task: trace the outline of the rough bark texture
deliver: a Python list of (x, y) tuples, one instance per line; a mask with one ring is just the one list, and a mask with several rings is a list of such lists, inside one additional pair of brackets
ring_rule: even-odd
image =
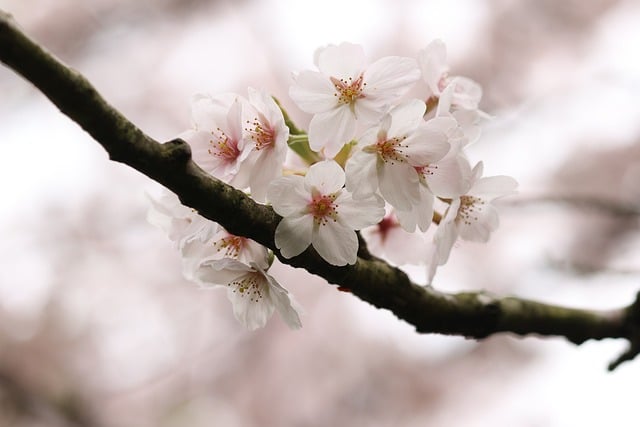
[(448, 334), (480, 339), (499, 332), (509, 332), (519, 335), (563, 336), (573, 343), (579, 344), (589, 339), (626, 338), (630, 343), (629, 350), (610, 365), (610, 370), (640, 352), (640, 341), (638, 329), (640, 310), (638, 301), (627, 307), (608, 311), (593, 311), (556, 306), (513, 297), (495, 297), (482, 292), (447, 294), (413, 283), (404, 272), (371, 255), (362, 247), (356, 265), (343, 267), (330, 266), (311, 248), (293, 259), (284, 259), (275, 247), (273, 235), (280, 218), (270, 207), (256, 203), (243, 193), (205, 173), (191, 159), (190, 147), (182, 140), (174, 140), (161, 144), (148, 136), (106, 102), (82, 75), (62, 63), (20, 31), (9, 14), (0, 11), (0, 60), (34, 85), (64, 113), (77, 123), (104, 147), (112, 160), (126, 164), (162, 184), (177, 194), (183, 203), (197, 210), (202, 215), (221, 224), (233, 234), (249, 237), (273, 250), (282, 262), (306, 270), (348, 290), (361, 299), (381, 308), (391, 310), (397, 317), (413, 324), (418, 332)]

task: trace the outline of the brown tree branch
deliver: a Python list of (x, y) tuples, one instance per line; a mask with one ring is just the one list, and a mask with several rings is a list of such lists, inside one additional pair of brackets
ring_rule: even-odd
[(638, 328), (640, 308), (638, 303), (616, 310), (598, 311), (561, 307), (513, 297), (498, 298), (482, 292), (448, 294), (414, 284), (405, 273), (364, 251), (355, 265), (343, 267), (330, 266), (311, 248), (293, 259), (284, 259), (275, 248), (273, 235), (280, 218), (270, 207), (256, 203), (243, 193), (208, 175), (192, 161), (189, 147), (184, 141), (176, 140), (161, 144), (148, 136), (106, 102), (83, 76), (63, 64), (21, 32), (8, 14), (0, 11), (0, 60), (38, 88), (65, 114), (77, 123), (104, 147), (112, 160), (126, 164), (164, 185), (178, 195), (183, 203), (197, 210), (202, 215), (219, 223), (234, 234), (248, 237), (272, 249), (283, 263), (302, 268), (335, 284), (377, 307), (390, 310), (398, 317), (414, 325), (418, 332), (459, 335), (471, 338), (483, 338), (495, 333), (506, 332), (523, 335), (563, 336), (577, 345), (589, 339), (626, 338), (630, 343), (630, 351), (621, 357), (620, 361), (633, 358), (640, 347)]

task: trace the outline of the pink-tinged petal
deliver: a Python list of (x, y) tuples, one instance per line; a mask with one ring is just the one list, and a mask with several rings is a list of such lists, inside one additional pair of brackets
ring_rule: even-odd
[(501, 197), (512, 194), (514, 194), (518, 185), (516, 180), (509, 176), (493, 176), (491, 177), (487, 177), (481, 178), (473, 185), (468, 194), (480, 197), (489, 201)]
[(204, 262), (198, 267), (194, 273), (194, 278), (196, 282), (202, 286), (218, 285), (223, 286), (228, 284), (251, 271), (250, 267), (234, 259), (226, 258), (218, 260), (211, 260)]
[(363, 89), (363, 93), (366, 97), (393, 102), (408, 92), (412, 85), (418, 81), (420, 77), (420, 72), (416, 60), (411, 58), (391, 56), (379, 59), (370, 65), (364, 73), (364, 81), (366, 84)]
[(435, 164), (428, 167), (428, 172), (426, 176), (427, 185), (436, 196), (447, 198), (456, 198), (466, 193), (469, 189), (471, 185), (471, 178), (472, 176), (470, 164), (459, 148), (452, 147), (451, 151), (442, 159)]
[(357, 259), (358, 241), (355, 231), (347, 225), (339, 221), (335, 222), (330, 222), (317, 228), (313, 234), (312, 241), (313, 246), (321, 257), (330, 264), (338, 266), (343, 266), (349, 264), (355, 264)]
[(465, 221), (457, 221), (460, 237), (465, 240), (485, 243), (489, 240), (491, 232), (495, 231), (499, 225), (499, 220), (497, 212), (493, 206), (485, 204), (481, 208), (474, 210), (474, 216), (472, 219)]
[(450, 145), (445, 134), (439, 131), (433, 130), (425, 126), (421, 126), (404, 140), (403, 145), (402, 153), (406, 156), (409, 163), (414, 166), (422, 166), (437, 162), (443, 158), (450, 150)]
[(265, 117), (268, 122), (274, 125), (284, 124), (284, 118), (282, 112), (275, 102), (272, 96), (264, 90), (259, 90), (249, 87), (247, 90), (249, 103), (260, 113)]
[(227, 295), (232, 304), (234, 315), (239, 322), (245, 327), (250, 330), (255, 330), (264, 326), (273, 313), (274, 307), (269, 296), (269, 286), (267, 281), (263, 274), (253, 271), (235, 280), (228, 288)]
[(348, 191), (352, 193), (355, 198), (362, 198), (375, 193), (378, 188), (378, 181), (376, 165), (378, 156), (374, 153), (368, 153), (364, 151), (358, 151), (346, 162), (346, 187)]
[(466, 139), (465, 145), (476, 142), (480, 138), (481, 132), (481, 125), (480, 127), (481, 116), (477, 110), (457, 110), (452, 113), (452, 115), (458, 123)]
[(275, 236), (275, 243), (277, 248), (280, 249), (282, 255), (286, 258), (291, 258), (303, 252), (312, 242), (313, 218), (310, 214), (307, 215), (286, 217), (281, 220), (276, 229)]
[(257, 156), (251, 167), (250, 186), (252, 198), (261, 203), (265, 203), (267, 192), (268, 187), (274, 180), (282, 175), (282, 171), (285, 152), (279, 153), (278, 151), (269, 149), (256, 152)]
[(423, 123), (423, 116), (426, 111), (426, 107), (425, 103), (417, 99), (413, 99), (402, 103), (394, 108), (388, 113), (392, 116), (392, 121), (387, 134), (392, 137), (403, 137), (416, 129), (419, 124)]
[(327, 76), (317, 72), (311, 71), (303, 71), (294, 77), (294, 84), (290, 87), (289, 94), (298, 107), (305, 112), (315, 114), (325, 112), (336, 107), (338, 102), (335, 88)]
[(342, 168), (334, 160), (324, 160), (326, 161), (319, 162), (311, 166), (304, 179), (305, 190), (310, 193), (315, 189), (325, 196), (339, 191), (344, 186), (345, 180), (345, 174)]
[(269, 283), (269, 292), (272, 303), (286, 324), (292, 329), (298, 329), (302, 327), (302, 324), (299, 315), (300, 308), (291, 294), (285, 289), (271, 276), (265, 273), (265, 276)]
[(438, 227), (434, 236), (434, 242), (436, 246), (435, 258), (438, 265), (442, 265), (446, 263), (454, 244), (458, 237), (458, 229), (455, 222), (455, 218), (461, 201), (458, 199), (453, 201), (450, 207)]
[(221, 165), (221, 160), (217, 157), (213, 156), (210, 152), (212, 136), (210, 132), (206, 131), (199, 131), (189, 130), (177, 136), (189, 144), (191, 148), (193, 161), (204, 170), (209, 173), (214, 170), (217, 170)]
[(441, 40), (437, 39), (432, 41), (429, 45), (419, 53), (418, 60), (422, 73), (423, 78), (428, 85), (433, 95), (438, 96), (441, 91), (438, 85), (444, 73), (448, 72), (448, 68), (446, 64), (446, 46)]
[(298, 214), (305, 211), (307, 205), (310, 200), (310, 194), (305, 190), (304, 183), (304, 177), (293, 175), (291, 176), (281, 177), (273, 181), (269, 186), (267, 192), (267, 198), (272, 205), (275, 212), (282, 216), (286, 217), (291, 215)]
[(449, 86), (453, 86), (452, 103), (456, 106), (465, 109), (477, 109), (482, 96), (482, 89), (480, 85), (471, 79), (465, 77), (457, 76), (450, 80)]
[(415, 169), (411, 166), (405, 163), (401, 163), (390, 165), (378, 162), (377, 167), (379, 188), (384, 199), (395, 208), (401, 210), (409, 210), (418, 201), (419, 195), (419, 178)]
[(427, 187), (420, 185), (420, 201), (409, 211), (404, 211), (396, 210), (396, 214), (399, 222), (404, 230), (411, 232), (415, 231), (416, 226), (423, 232), (427, 231), (431, 224), (433, 219), (433, 214), (434, 196)]
[(365, 55), (362, 46), (345, 42), (338, 45), (330, 45), (324, 48), (319, 49), (316, 55), (318, 69), (325, 75), (338, 78), (338, 79), (351, 77), (355, 80), (363, 70), (365, 63)]
[(200, 94), (193, 97), (191, 104), (191, 119), (195, 130), (201, 130), (207, 132), (215, 129), (219, 127), (223, 127), (226, 122), (226, 117), (230, 107), (233, 102), (241, 96), (231, 93), (226, 93), (215, 96)]
[(378, 223), (385, 215), (384, 202), (379, 196), (372, 194), (365, 198), (355, 200), (347, 192), (342, 192), (335, 202), (338, 207), (338, 215), (341, 221), (348, 225), (352, 230), (358, 230)]
[(367, 126), (376, 125), (388, 108), (387, 104), (365, 98), (360, 98), (353, 104), (354, 114), (357, 120)]
[(319, 151), (323, 148), (326, 157), (331, 158), (335, 156), (342, 148), (344, 144), (352, 140), (355, 135), (356, 129), (356, 119), (348, 105), (345, 104), (326, 112), (314, 115), (309, 125), (309, 132), (308, 132), (310, 147), (315, 151)]
[(437, 130), (446, 134), (449, 135), (450, 133), (458, 128), (458, 124), (456, 120), (447, 114), (446, 116), (438, 116), (431, 119), (425, 122), (425, 126), (430, 129)]

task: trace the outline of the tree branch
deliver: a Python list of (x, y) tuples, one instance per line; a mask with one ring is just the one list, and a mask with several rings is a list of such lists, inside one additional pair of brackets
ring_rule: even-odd
[(63, 64), (21, 32), (8, 14), (0, 11), (0, 60), (38, 88), (65, 114), (77, 123), (104, 147), (112, 160), (126, 164), (164, 185), (178, 195), (183, 203), (195, 209), (202, 215), (221, 224), (231, 233), (248, 237), (273, 250), (283, 263), (306, 269), (377, 307), (390, 310), (398, 317), (414, 325), (418, 332), (458, 335), (480, 339), (499, 332), (509, 332), (519, 335), (563, 336), (573, 343), (579, 344), (589, 339), (626, 338), (630, 343), (630, 351), (621, 357), (620, 361), (633, 358), (640, 348), (639, 319), (640, 305), (637, 301), (628, 307), (609, 311), (595, 311), (562, 307), (511, 297), (499, 298), (480, 292), (448, 294), (414, 284), (404, 272), (371, 255), (365, 250), (360, 252), (361, 257), (355, 265), (343, 267), (330, 266), (311, 248), (293, 259), (282, 258), (274, 243), (274, 232), (280, 218), (270, 207), (256, 203), (242, 192), (208, 175), (192, 161), (189, 147), (184, 141), (176, 140), (161, 144), (148, 136), (106, 102), (83, 76)]

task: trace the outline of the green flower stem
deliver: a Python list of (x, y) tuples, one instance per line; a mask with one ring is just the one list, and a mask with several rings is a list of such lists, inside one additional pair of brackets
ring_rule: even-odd
[(290, 135), (288, 142), (289, 148), (293, 150), (297, 154), (309, 165), (316, 163), (322, 160), (319, 154), (310, 149), (308, 138), (307, 134), (297, 134), (295, 135)]

